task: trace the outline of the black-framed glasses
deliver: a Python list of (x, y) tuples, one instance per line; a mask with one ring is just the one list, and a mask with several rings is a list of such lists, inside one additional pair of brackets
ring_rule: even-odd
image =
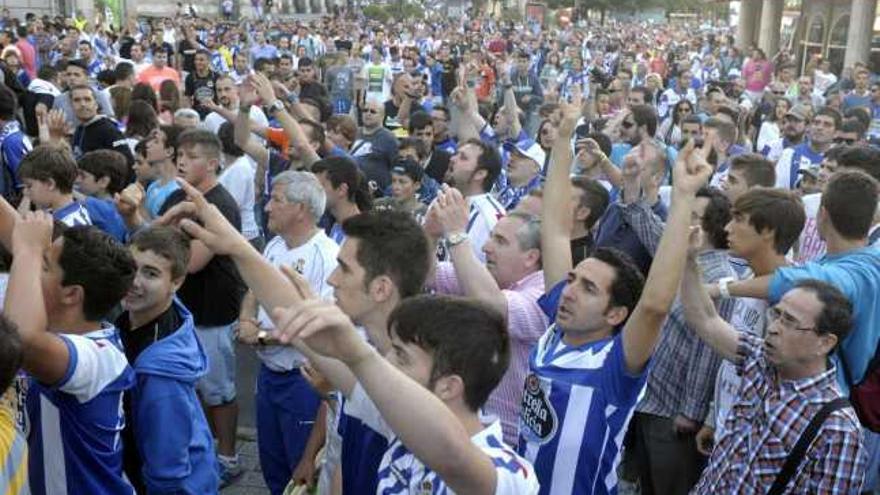
[(820, 333), (815, 325), (809, 326), (805, 326), (789, 313), (776, 306), (773, 306), (769, 308), (768, 307), (766, 315), (768, 324), (777, 320), (781, 326), (789, 330), (795, 330), (805, 332), (813, 332)]
[(787, 93), (784, 91), (772, 91), (772, 94), (778, 96), (783, 96)]
[(857, 142), (855, 138), (848, 138), (838, 137), (834, 139), (834, 143), (837, 144), (853, 145)]

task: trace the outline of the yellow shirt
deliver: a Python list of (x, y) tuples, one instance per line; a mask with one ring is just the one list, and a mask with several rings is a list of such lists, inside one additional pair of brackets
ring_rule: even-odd
[(25, 495), (30, 493), (28, 482), (27, 444), (23, 436), (16, 427), (17, 395), (14, 386), (10, 386), (0, 399), (0, 495)]

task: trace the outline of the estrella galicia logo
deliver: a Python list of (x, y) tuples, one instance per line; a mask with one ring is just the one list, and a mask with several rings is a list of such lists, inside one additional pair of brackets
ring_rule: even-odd
[(551, 385), (549, 381), (543, 380), (532, 372), (526, 378), (521, 411), (521, 430), (528, 441), (544, 444), (550, 441), (555, 435), (558, 424), (558, 419), (555, 411), (549, 399)]

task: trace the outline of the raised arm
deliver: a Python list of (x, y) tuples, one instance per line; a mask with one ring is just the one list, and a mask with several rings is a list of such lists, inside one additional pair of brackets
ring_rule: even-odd
[[(494, 494), (496, 489), (497, 477), (492, 460), (472, 443), (465, 428), (452, 412), (438, 397), (403, 373), (382, 357), (358, 336), (351, 321), (337, 306), (325, 302), (312, 301), (278, 311), (284, 338), (298, 336), (317, 352), (344, 362), (354, 373), (364, 390), (381, 414), (382, 418), (414, 456), (438, 474), (455, 493), (481, 494)], [(413, 418), (430, 418), (430, 421), (414, 421)]]
[[(288, 136), (292, 145), (303, 158), (307, 168), (310, 168), (312, 164), (320, 159), (317, 153), (311, 146), (300, 124), (284, 107), (275, 112), (275, 116)], [(265, 106), (272, 108), (279, 101), (276, 96), (275, 91), (270, 81), (266, 77), (256, 72), (251, 78), (253, 84), (258, 94), (263, 101)]]
[(4, 314), (16, 325), (23, 344), (23, 368), (42, 383), (53, 385), (62, 380), (68, 370), (70, 357), (67, 345), (56, 335), (48, 331), (48, 321), (43, 296), (41, 279), (51, 242), (53, 223), (51, 215), (43, 212), (29, 212), (16, 222), (11, 238), (11, 251), (14, 256), (4, 306)]
[(722, 319), (716, 310), (715, 306), (703, 287), (700, 276), (700, 270), (694, 258), (690, 255), (686, 265), (682, 283), (680, 300), (683, 306), (685, 318), (690, 327), (694, 329), (698, 336), (724, 358), (732, 361), (736, 356), (738, 340), (738, 333), (730, 324)]
[[(498, 284), (487, 268), (476, 256), (469, 240), (465, 240), (450, 247), (451, 258), (458, 282), (465, 295), (478, 299), (488, 304), (501, 313), (507, 316), (507, 300)], [(444, 236), (448, 238), (465, 234), (467, 230), (468, 218), (468, 207), (466, 201), (458, 190), (443, 184), (443, 190), (439, 193), (434, 206), (436, 217), (442, 227)]]
[(572, 266), (571, 238), (572, 212), (570, 205), (570, 199), (572, 195), (572, 187), (570, 177), (570, 169), (574, 158), (570, 143), (579, 117), (578, 103), (570, 104), (561, 101), (560, 105), (563, 111), (563, 118), (558, 131), (558, 136), (551, 150), (549, 166), (547, 172), (542, 203), (541, 242), (543, 271), (545, 286), (548, 290), (566, 277)]
[(256, 141), (251, 138), (251, 128), (250, 107), (256, 103), (257, 96), (252, 85), (246, 82), (241, 86), (240, 93), (240, 106), (238, 114), (235, 120), (234, 135), (236, 145), (240, 147), (243, 151), (256, 161), (258, 167), (264, 167), (268, 166), (269, 158), (269, 153), (267, 148), (259, 145)]
[[(286, 275), (272, 266), (225, 218), (215, 206), (208, 203), (202, 194), (184, 181), (178, 180), (192, 202), (190, 207), (204, 225), (202, 226), (187, 218), (179, 222), (182, 229), (200, 241), (215, 253), (228, 255), (234, 261), (239, 272), (252, 294), (269, 315), (275, 316), (274, 309), (290, 307), (312, 296), (307, 283), (300, 277), (294, 279), (290, 273)], [(297, 347), (312, 361), (314, 366), (336, 387), (348, 396), (354, 384), (353, 376), (340, 364), (316, 355), (296, 339), (285, 341)]]
[(639, 301), (623, 330), (624, 352), (628, 370), (633, 373), (640, 373), (653, 352), (663, 322), (677, 293), (686, 259), (687, 245), (681, 241), (688, 236), (691, 212), (697, 191), (708, 179), (713, 170), (705, 158), (710, 145), (696, 150), (691, 142), (683, 151), (675, 165), (675, 176), (672, 203), (664, 233), (659, 245)]

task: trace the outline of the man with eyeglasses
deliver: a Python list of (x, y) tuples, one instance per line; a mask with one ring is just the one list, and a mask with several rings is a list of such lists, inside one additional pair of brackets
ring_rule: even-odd
[[(837, 358), (838, 366), (836, 372), (837, 382), (845, 391), (862, 379), (880, 341), (880, 306), (876, 305), (880, 297), (880, 250), (868, 246), (868, 236), (873, 224), (878, 204), (878, 182), (865, 172), (858, 170), (845, 170), (834, 173), (823, 192), (818, 220), (818, 230), (827, 247), (828, 255), (803, 265), (780, 268), (771, 274), (744, 281), (728, 283), (724, 292), (733, 297), (750, 297), (767, 299), (771, 303), (775, 303), (801, 280), (809, 278), (823, 280), (839, 288), (853, 304), (855, 322), (851, 334), (842, 343)], [(865, 443), (870, 452), (868, 457), (873, 464), (867, 471), (865, 488), (869, 490), (875, 487), (880, 461), (880, 435), (866, 431)], [(716, 296), (721, 292), (714, 286), (710, 292)], [(855, 489), (838, 492), (859, 492)], [(796, 490), (792, 493), (800, 493), (804, 490)]]
[(393, 133), (384, 127), (385, 107), (381, 101), (369, 98), (362, 108), (363, 125), (360, 130), (357, 141), (353, 145), (350, 153), (366, 176), (367, 180), (374, 184), (380, 190), (385, 190), (391, 183), (390, 171), (397, 159), (398, 149), (398, 142)]
[[(683, 281), (681, 299), (687, 320), (697, 334), (727, 360), (734, 362), (741, 375), (741, 384), (736, 402), (727, 417), (707, 467), (692, 494), (740, 493), (748, 489), (763, 494), (773, 485), (792, 450), (814, 416), (827, 404), (843, 396), (836, 382), (836, 366), (829, 363), (829, 358), (849, 334), (853, 319), (853, 307), (845, 295), (829, 283), (808, 279), (797, 282), (767, 313), (767, 333), (765, 337), (738, 332), (718, 315), (712, 302), (702, 289), (699, 271), (694, 256), (690, 256)], [(811, 446), (804, 455), (805, 460), (783, 486), (788, 493), (807, 493), (821, 487), (831, 493), (858, 493), (865, 475), (866, 451), (862, 443), (861, 427), (855, 413), (848, 405), (831, 413), (822, 423)]]

